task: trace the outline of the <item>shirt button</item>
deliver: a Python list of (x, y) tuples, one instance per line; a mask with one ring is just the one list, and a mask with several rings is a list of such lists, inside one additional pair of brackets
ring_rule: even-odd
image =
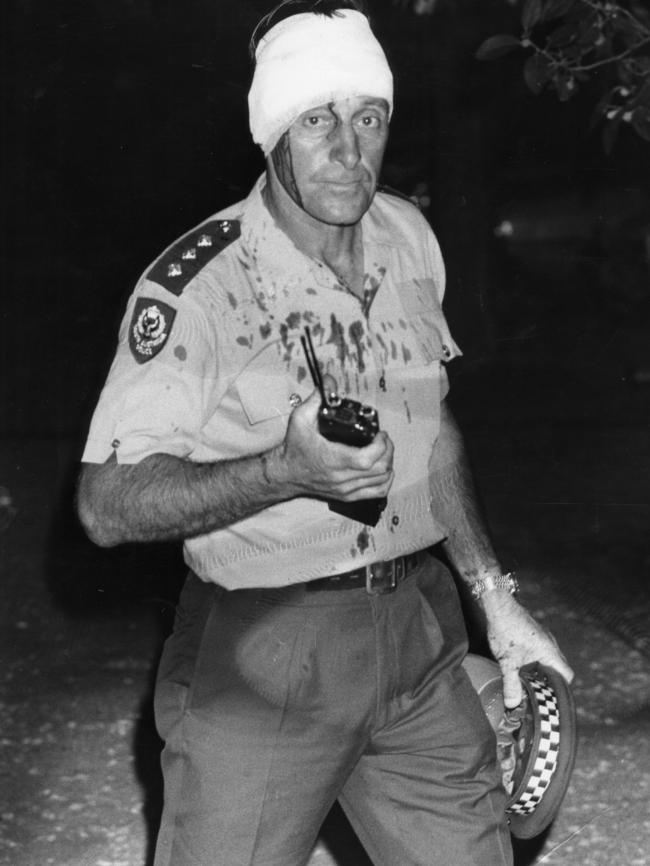
[(450, 357), (451, 353), (450, 347), (445, 344), (442, 344), (442, 350), (445, 357)]
[(400, 523), (400, 519), (398, 515), (393, 515), (391, 519), (391, 521), (392, 525), (396, 526)]
[(289, 403), (294, 409), (302, 403), (302, 399), (300, 395), (294, 392), (289, 397)]

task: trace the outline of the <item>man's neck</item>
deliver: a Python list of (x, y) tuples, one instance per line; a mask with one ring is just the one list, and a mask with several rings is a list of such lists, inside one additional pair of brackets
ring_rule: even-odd
[(313, 218), (295, 203), (273, 172), (267, 172), (267, 182), (263, 192), (264, 202), (276, 224), (292, 241), (301, 252), (327, 265), (342, 283), (355, 293), (359, 292), (359, 280), (363, 275), (363, 249), (361, 240), (362, 236), (360, 223), (342, 226), (325, 224)]

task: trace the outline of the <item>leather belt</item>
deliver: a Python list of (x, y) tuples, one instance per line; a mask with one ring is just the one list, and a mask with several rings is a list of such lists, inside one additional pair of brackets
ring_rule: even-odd
[(419, 565), (423, 562), (426, 554), (423, 550), (386, 561), (380, 561), (343, 573), (310, 581), (305, 584), (305, 591), (326, 591), (364, 588), (370, 595), (385, 594), (395, 591), (398, 585)]

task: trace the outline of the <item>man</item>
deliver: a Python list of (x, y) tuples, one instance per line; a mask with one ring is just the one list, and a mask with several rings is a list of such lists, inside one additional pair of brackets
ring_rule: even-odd
[[(384, 866), (462, 866), (512, 863), (493, 735), (461, 665), (467, 642), (453, 580), (430, 549), (438, 543), (476, 593), (487, 620), (491, 647), (503, 670), (506, 704), (515, 706), (521, 697), (517, 668), (535, 658), (573, 676), (555, 643), (514, 600), (512, 576), (503, 575), (475, 507), (461, 439), (446, 404), (445, 362), (458, 353), (441, 310), (444, 275), (439, 249), (426, 222), (411, 203), (376, 190), (392, 111), (392, 78), (384, 55), (356, 3), (284, 3), (257, 32), (256, 69), (249, 97), (251, 131), (267, 157), (266, 171), (249, 196), (184, 236), (144, 274), (129, 304), (115, 360), (93, 419), (79, 487), (79, 512), (90, 536), (100, 544), (182, 538), (190, 571), (160, 667), (156, 698), (157, 721), (164, 744), (165, 803), (155, 862), (159, 866), (295, 866), (306, 863), (323, 819), (338, 797), (374, 863)], [(318, 432), (319, 393), (314, 391), (300, 341), (308, 325), (327, 387), (377, 409), (381, 428), (371, 443), (360, 448), (329, 441)], [(387, 496), (387, 504), (376, 527), (339, 515), (330, 502), (358, 503)]]

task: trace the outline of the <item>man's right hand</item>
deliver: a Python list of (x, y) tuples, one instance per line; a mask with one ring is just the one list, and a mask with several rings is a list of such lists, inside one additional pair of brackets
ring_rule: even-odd
[(302, 495), (349, 501), (385, 496), (392, 482), (393, 445), (386, 433), (380, 432), (369, 446), (358, 448), (330, 442), (318, 432), (319, 393), (315, 393), (292, 413), (284, 440), (270, 451), (238, 459), (201, 463), (162, 453), (151, 454), (136, 464), (118, 463), (114, 453), (104, 464), (84, 464), (78, 488), (79, 516), (90, 538), (102, 547), (126, 542), (184, 539), (208, 533), (232, 524), (278, 502)]
[(318, 428), (318, 413), (321, 403), (319, 391), (314, 391), (308, 399), (294, 410), (290, 418), (285, 439), (279, 450), (279, 464), (277, 468), (283, 475), (287, 484), (295, 489), (295, 495), (315, 496), (350, 501), (386, 496), (393, 480), (393, 461), (394, 447), (390, 438), (384, 431), (380, 431), (369, 445), (360, 448), (330, 441), (321, 435)]

